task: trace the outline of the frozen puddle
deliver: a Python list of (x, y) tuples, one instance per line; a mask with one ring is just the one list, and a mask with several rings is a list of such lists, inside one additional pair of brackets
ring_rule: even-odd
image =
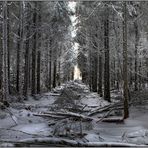
[(12, 128), (12, 129), (24, 132), (30, 134), (35, 134), (40, 135), (49, 136), (51, 132), (51, 130), (48, 126), (48, 124), (44, 123), (40, 123), (36, 124), (27, 124), (23, 125), (25, 124), (19, 125), (17, 126)]

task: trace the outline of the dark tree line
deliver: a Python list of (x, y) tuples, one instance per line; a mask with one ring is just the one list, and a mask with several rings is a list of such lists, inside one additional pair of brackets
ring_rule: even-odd
[[(1, 24), (0, 28), (1, 32), (0, 45), (0, 81), (1, 99), (3, 100), (8, 99), (9, 95), (26, 95), (32, 94), (32, 95), (51, 90), (62, 82), (67, 81), (71, 76), (71, 72), (73, 68), (72, 64), (68, 64), (69, 60), (74, 52), (70, 50), (72, 47), (70, 31), (71, 21), (70, 17), (72, 12), (68, 7), (68, 2), (61, 2), (63, 1), (55, 2), (42, 2), (36, 1), (32, 2), (30, 1), (10, 2), (6, 2), (0, 1), (1, 13)], [(62, 67), (66, 67), (69, 72), (65, 72)], [(68, 59), (63, 62), (63, 58), (67, 58)]]
[[(101, 97), (103, 96), (107, 101), (111, 102), (111, 90), (118, 90), (123, 91), (124, 107), (124, 117), (127, 118), (128, 116), (128, 102), (130, 98), (130, 93), (135, 90), (135, 91), (143, 89), (147, 87), (148, 78), (147, 77), (147, 55), (145, 55), (147, 52), (147, 36), (145, 35), (147, 28), (144, 24), (148, 24), (145, 22), (147, 10), (145, 9), (148, 3), (146, 2), (110, 2), (92, 1), (87, 2), (81, 2), (77, 3), (76, 11), (77, 13), (77, 35), (74, 40), (79, 43), (78, 65), (82, 73), (82, 82), (89, 84), (91, 90), (98, 93)], [(145, 40), (144, 42), (143, 37)]]

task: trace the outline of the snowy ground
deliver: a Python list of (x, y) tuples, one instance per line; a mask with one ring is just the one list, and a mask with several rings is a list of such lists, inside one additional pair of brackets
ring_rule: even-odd
[(94, 129), (104, 140), (105, 141), (114, 141), (131, 143), (140, 144), (148, 144), (148, 131), (147, 118), (148, 110), (146, 111), (143, 110), (145, 109), (140, 109), (133, 107), (130, 110), (130, 118), (127, 119), (123, 122), (125, 123), (100, 123), (94, 127)]
[[(52, 110), (54, 108), (55, 102), (59, 96), (59, 92), (65, 87), (73, 87), (69, 81), (69, 84), (64, 85), (55, 89), (52, 93), (46, 93), (41, 95), (37, 100), (31, 97), (26, 101), (22, 103), (12, 103), (10, 108), (8, 108), (9, 111), (4, 110), (0, 110), (0, 141), (11, 140), (22, 140), (27, 138), (50, 137), (58, 137), (55, 135), (53, 136), (53, 126), (49, 126), (54, 120), (50, 118), (44, 118), (36, 116), (33, 116), (33, 113), (38, 113), (42, 111)], [(85, 134), (83, 138), (78, 140), (93, 142), (119, 142), (139, 144), (148, 144), (148, 123), (147, 125), (148, 104), (141, 104), (143, 105), (131, 106), (130, 111), (130, 117), (122, 123), (108, 123), (102, 122), (96, 123), (93, 121), (88, 122), (84, 122), (82, 127)], [(84, 85), (79, 82), (75, 91), (79, 90), (80, 100), (77, 102), (80, 104), (86, 105), (86, 110), (92, 110), (96, 107), (102, 107), (108, 105), (109, 103), (98, 96), (98, 94), (89, 92), (88, 88)], [(10, 116), (10, 111), (13, 115)], [(78, 122), (74, 124), (80, 124)]]

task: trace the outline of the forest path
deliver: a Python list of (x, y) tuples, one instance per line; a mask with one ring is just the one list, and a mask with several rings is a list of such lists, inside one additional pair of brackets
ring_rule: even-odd
[[(51, 92), (36, 96), (37, 97), (28, 97), (28, 99), (22, 103), (12, 103), (9, 109), (13, 114), (13, 121), (12, 119), (6, 110), (0, 111), (0, 140), (19, 140), (29, 138), (49, 137), (53, 135), (53, 127), (48, 125), (54, 121), (52, 119), (39, 117), (37, 116), (33, 116), (33, 113), (45, 111), (50, 110), (55, 107), (55, 102), (59, 102), (57, 99), (61, 90), (65, 87), (72, 88), (73, 90), (77, 90), (78, 94), (82, 96), (81, 102), (77, 101), (78, 105), (85, 104), (89, 106), (84, 109), (96, 108), (94, 107), (99, 106), (104, 106), (109, 104), (97, 95), (99, 94), (90, 92), (89, 91), (86, 85), (79, 83), (74, 87), (76, 83), (70, 82), (68, 83), (56, 88)], [(140, 144), (148, 144), (148, 126), (147, 124), (148, 104), (143, 104), (139, 105), (135, 105), (130, 107), (130, 117), (123, 122), (125, 123), (107, 123), (101, 122), (97, 123), (91, 122), (83, 123), (85, 128), (86, 127), (84, 132), (87, 133), (84, 138), (91, 142), (126, 142)], [(113, 93), (112, 96), (118, 96), (118, 93)], [(18, 125), (15, 125), (15, 119)], [(62, 105), (62, 102), (59, 103)]]

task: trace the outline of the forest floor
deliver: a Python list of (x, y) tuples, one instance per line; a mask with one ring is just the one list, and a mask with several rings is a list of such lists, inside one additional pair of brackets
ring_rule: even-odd
[[(89, 115), (98, 108), (102, 108), (110, 105), (111, 104), (99, 97), (97, 93), (90, 92), (87, 86), (78, 81), (74, 82), (68, 82), (68, 83), (56, 88), (49, 93), (45, 93), (41, 95), (37, 95), (33, 97), (29, 96), (27, 100), (19, 102), (12, 102), (9, 108), (4, 109), (0, 111), (0, 146), (14, 146), (13, 143), (18, 142), (26, 141), (26, 142), (35, 140), (31, 145), (38, 145), (36, 142), (36, 139), (45, 139), (49, 138), (56, 139), (60, 138), (64, 139), (73, 140), (81, 142), (93, 142), (108, 143), (113, 142), (118, 143), (143, 144), (148, 145), (148, 117), (147, 119), (148, 111), (148, 91), (132, 93), (131, 98), (139, 103), (130, 106), (130, 117), (126, 120), (119, 122), (117, 119), (117, 122), (102, 122), (105, 118), (104, 114), (110, 114), (108, 118), (114, 118), (121, 119), (122, 111), (105, 112), (101, 112), (90, 117)], [(88, 120), (82, 121), (81, 118), (76, 120), (74, 118), (62, 116), (62, 118), (56, 114), (56, 112), (67, 113), (75, 113), (77, 115), (82, 115), (94, 120), (90, 121)], [(115, 91), (111, 93), (112, 98), (112, 102), (116, 103), (120, 101), (121, 97), (119, 92)], [(42, 113), (50, 112), (50, 117)], [(45, 142), (46, 146), (51, 144)], [(95, 119), (103, 119), (97, 121), (97, 123)], [(69, 127), (70, 129), (66, 128)]]

